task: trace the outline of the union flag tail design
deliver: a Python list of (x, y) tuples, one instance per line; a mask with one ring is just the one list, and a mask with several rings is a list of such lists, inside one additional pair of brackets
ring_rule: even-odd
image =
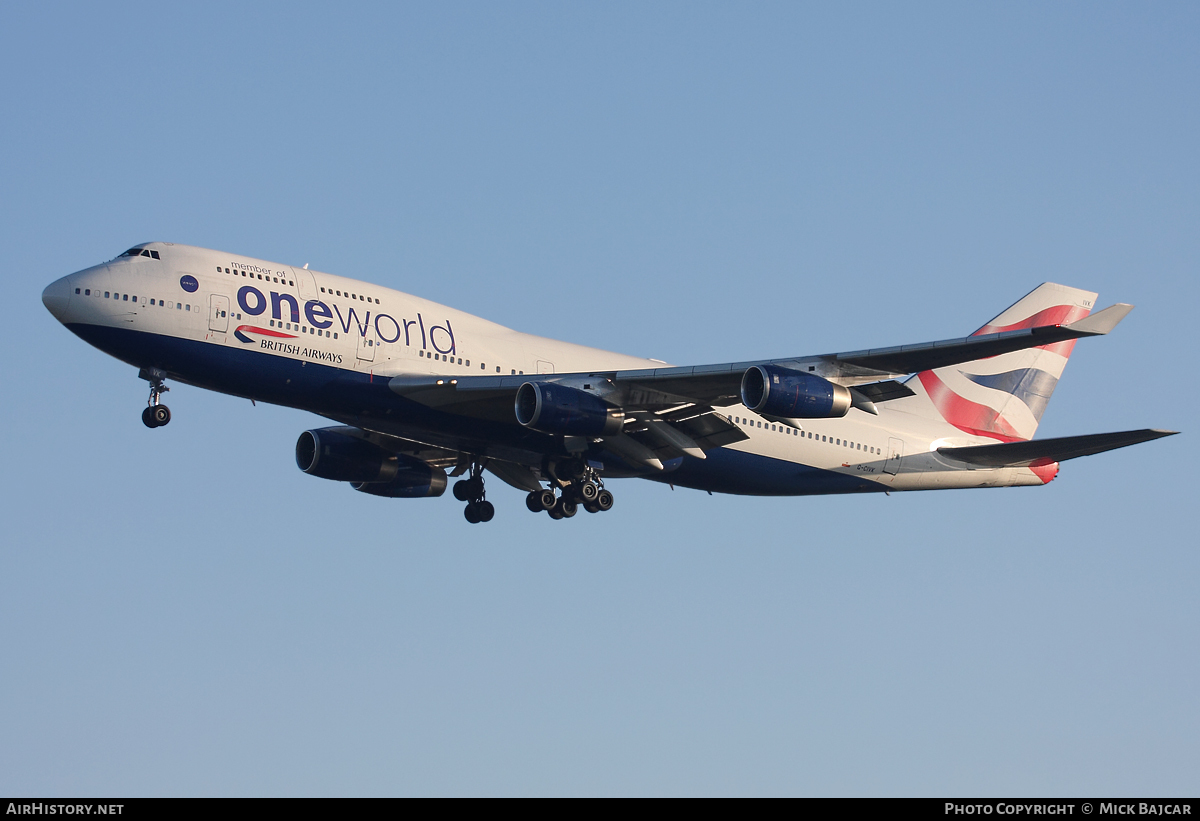
[[(891, 403), (895, 409), (944, 420), (964, 432), (1009, 442), (1031, 440), (1075, 344), (1075, 339), (919, 373), (906, 383), (917, 395)], [(1062, 325), (1077, 321), (1088, 315), (1094, 306), (1097, 294), (1052, 283), (1044, 283), (974, 333), (978, 335), (1048, 325)]]

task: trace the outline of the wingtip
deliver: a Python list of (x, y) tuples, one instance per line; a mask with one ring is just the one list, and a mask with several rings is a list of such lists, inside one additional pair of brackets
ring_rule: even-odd
[(1071, 330), (1086, 335), (1104, 335), (1111, 331), (1136, 307), (1126, 303), (1117, 303), (1066, 326)]

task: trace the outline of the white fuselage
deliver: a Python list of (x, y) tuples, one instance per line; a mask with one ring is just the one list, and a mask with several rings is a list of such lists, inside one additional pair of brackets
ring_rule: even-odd
[[(403, 375), (523, 375), (661, 368), (664, 363), (524, 334), (449, 307), (377, 285), (320, 272), (183, 245), (153, 242), (142, 247), (158, 256), (121, 257), (62, 278), (46, 289), (44, 300), (56, 318), (91, 343), (140, 368), (159, 369), (176, 379), (220, 391), (306, 409), (348, 422), (352, 411), (330, 405), (330, 378), (307, 383), (315, 369), (364, 375), (368, 381)], [(805, 421), (802, 431), (765, 420), (739, 404), (721, 410), (750, 437), (717, 450), (752, 458), (686, 459), (679, 471), (648, 477), (723, 492), (778, 495), (1044, 484), (1038, 474), (1026, 468), (974, 469), (936, 454), (936, 448), (992, 443), (992, 439), (968, 435), (948, 424), (893, 409), (882, 403), (876, 416), (853, 408), (844, 418)], [(473, 435), (428, 417), (412, 422), (413, 430), (430, 433), (420, 439), (449, 445)]]

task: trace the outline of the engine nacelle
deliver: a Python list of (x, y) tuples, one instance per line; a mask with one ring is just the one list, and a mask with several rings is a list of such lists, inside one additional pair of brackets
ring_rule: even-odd
[(753, 412), (768, 416), (788, 418), (836, 418), (845, 416), (852, 404), (852, 396), (847, 388), (833, 383), (816, 375), (772, 365), (750, 367), (744, 374), (741, 387), (742, 403)]
[(517, 391), (514, 408), (517, 421), (525, 427), (544, 433), (575, 436), (610, 436), (620, 432), (626, 416), (622, 410), (585, 391), (549, 382), (526, 382)]
[(358, 491), (378, 496), (393, 498), (420, 498), (441, 496), (447, 487), (448, 479), (444, 470), (414, 458), (403, 455), (397, 455), (397, 468), (395, 476), (389, 482), (375, 482), (371, 483), (357, 482), (351, 484)]
[(296, 445), (296, 459), (298, 467), (307, 474), (331, 480), (354, 482), (387, 482), (396, 477), (400, 461), (398, 457), (362, 439), (331, 429), (308, 430), (300, 435)]

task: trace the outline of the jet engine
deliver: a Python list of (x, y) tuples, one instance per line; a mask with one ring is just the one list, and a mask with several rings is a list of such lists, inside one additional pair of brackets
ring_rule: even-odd
[(852, 405), (852, 395), (846, 387), (835, 384), (816, 375), (772, 365), (750, 367), (742, 378), (741, 395), (743, 404), (752, 411), (765, 416), (788, 418), (835, 418), (845, 416)]
[(514, 408), (517, 421), (525, 427), (544, 433), (575, 436), (610, 436), (620, 432), (626, 416), (622, 410), (587, 392), (554, 383), (542, 382), (525, 382), (517, 391)]
[(441, 495), (448, 484), (444, 470), (407, 455), (391, 453), (363, 439), (332, 429), (316, 429), (301, 433), (296, 445), (296, 461), (301, 470), (310, 475), (333, 480), (349, 482), (357, 490), (374, 495), (396, 498), (417, 498)]
[(414, 458), (397, 454), (397, 469), (395, 477), (386, 482), (355, 482), (351, 485), (355, 490), (373, 495), (394, 498), (421, 498), (442, 496), (447, 486), (448, 480), (444, 470)]

